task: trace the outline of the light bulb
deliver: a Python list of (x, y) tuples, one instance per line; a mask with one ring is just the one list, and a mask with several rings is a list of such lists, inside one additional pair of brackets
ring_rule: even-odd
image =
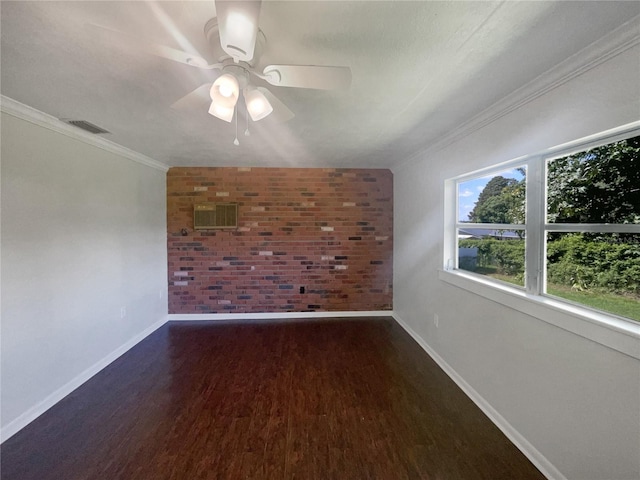
[(238, 100), (239, 88), (237, 79), (232, 74), (224, 74), (219, 77), (216, 80), (213, 84), (210, 90), (210, 94), (212, 101), (216, 103), (218, 106), (226, 108), (233, 108)]
[(233, 94), (233, 90), (232, 86), (226, 83), (224, 83), (219, 86), (219, 92), (222, 96), (227, 98), (232, 96)]

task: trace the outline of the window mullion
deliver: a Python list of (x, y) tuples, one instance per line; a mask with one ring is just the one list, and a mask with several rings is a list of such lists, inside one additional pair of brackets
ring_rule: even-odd
[(528, 294), (539, 295), (543, 292), (544, 261), (546, 257), (544, 235), (545, 212), (544, 208), (545, 202), (544, 159), (540, 157), (530, 158), (527, 166), (526, 205), (525, 263), (525, 269), (526, 275), (525, 288)]
[(464, 228), (471, 229), (478, 228), (485, 229), (508, 230), (525, 230), (525, 225), (521, 224), (509, 224), (487, 223), (457, 223), (455, 228)]
[(568, 223), (552, 223), (550, 224), (546, 224), (545, 229), (548, 232), (581, 232), (604, 233), (640, 233), (640, 224), (594, 224), (584, 223), (580, 224)]

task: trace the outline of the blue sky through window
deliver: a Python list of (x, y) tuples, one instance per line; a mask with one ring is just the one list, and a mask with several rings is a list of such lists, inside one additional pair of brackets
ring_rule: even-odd
[(501, 176), (505, 178), (512, 178), (519, 181), (523, 179), (523, 175), (517, 170), (518, 166), (514, 168), (458, 183), (458, 221), (463, 222), (469, 221), (468, 215), (474, 207), (480, 194), (490, 180), (497, 176)]

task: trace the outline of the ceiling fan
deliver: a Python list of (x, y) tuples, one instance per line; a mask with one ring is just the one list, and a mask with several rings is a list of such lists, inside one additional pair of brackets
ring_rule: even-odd
[(215, 0), (216, 16), (206, 23), (204, 32), (210, 44), (219, 42), (225, 54), (212, 64), (201, 57), (166, 46), (141, 42), (137, 42), (138, 47), (154, 55), (201, 69), (219, 71), (220, 75), (212, 84), (205, 83), (173, 104), (172, 108), (180, 109), (199, 101), (208, 94), (210, 98), (209, 114), (227, 122), (232, 122), (239, 99), (243, 96), (247, 111), (254, 122), (271, 115), (280, 123), (293, 118), (294, 114), (268, 89), (254, 84), (254, 78), (263, 80), (272, 86), (332, 90), (347, 90), (351, 83), (351, 72), (350, 67), (306, 65), (267, 65), (261, 72), (255, 68), (266, 42), (266, 38), (258, 26), (262, 0)]

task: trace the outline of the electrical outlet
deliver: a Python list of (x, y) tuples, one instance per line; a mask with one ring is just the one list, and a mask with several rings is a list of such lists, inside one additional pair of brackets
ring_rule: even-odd
[(126, 315), (126, 306), (122, 306), (120, 310), (120, 317), (121, 319), (125, 317)]
[(433, 321), (435, 326), (438, 327), (439, 327), (439, 318), (438, 314), (434, 314), (434, 318)]

